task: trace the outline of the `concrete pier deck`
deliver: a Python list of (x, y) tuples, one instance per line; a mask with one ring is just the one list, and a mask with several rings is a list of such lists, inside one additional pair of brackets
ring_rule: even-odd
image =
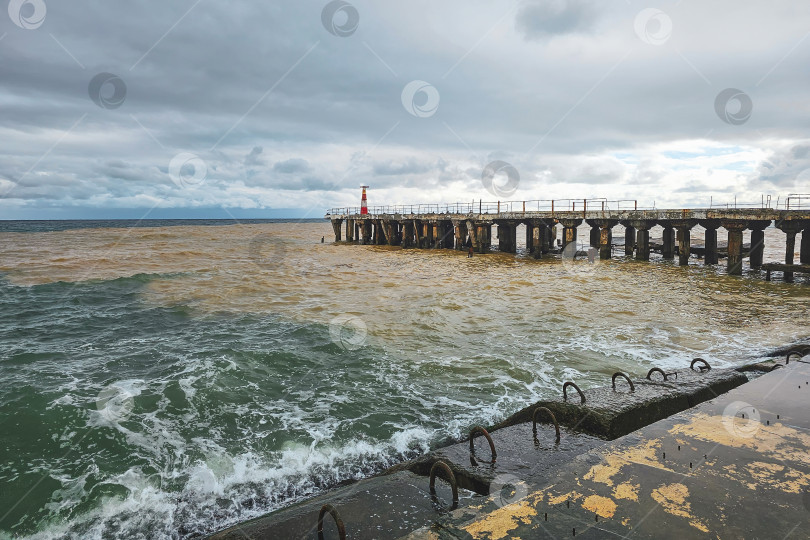
[[(793, 348), (789, 363), (756, 364), (737, 370), (700, 369), (701, 363), (676, 372), (631, 378), (634, 387), (618, 376), (615, 389), (611, 386), (584, 390), (585, 404), (573, 389), (566, 400), (555, 399), (537, 403), (502, 422), (490, 433), (496, 452), (495, 457), (482, 434), (475, 437), (471, 454), (469, 441), (459, 442), (393, 468), (382, 476), (365, 479), (213, 535), (216, 540), (243, 538), (318, 539), (317, 518), (324, 505), (331, 505), (338, 514), (348, 538), (475, 539), (637, 536), (643, 538), (733, 537), (738, 538), (806, 537), (810, 521), (810, 364), (801, 361), (808, 348)], [(435, 492), (430, 490), (428, 476), (444, 462), (458, 488), (457, 503), (442, 471), (437, 476)], [(539, 406), (556, 411), (560, 426), (560, 439), (546, 410), (537, 415), (536, 432), (532, 427), (532, 415)], [(340, 538), (336, 523), (327, 511), (323, 522), (324, 538)], [(750, 382), (742, 371), (766, 372)]]
[(560, 468), (543, 489), (513, 489), (511, 498), (502, 494), (491, 495), (484, 504), (458, 509), (439, 518), (435, 524), (405, 536), (409, 539), (439, 539), (564, 538), (569, 537), (606, 538), (808, 538), (810, 534), (810, 363), (794, 362), (756, 379), (710, 401), (583, 454)]

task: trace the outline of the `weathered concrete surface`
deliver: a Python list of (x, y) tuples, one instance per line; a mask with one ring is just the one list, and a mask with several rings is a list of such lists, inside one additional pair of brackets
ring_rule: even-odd
[(635, 391), (631, 393), (625, 380), (619, 379), (615, 390), (609, 386), (584, 390), (586, 402), (580, 405), (580, 396), (575, 392), (570, 392), (567, 401), (563, 401), (562, 397), (552, 400), (541, 401), (515, 414), (495, 427), (499, 428), (530, 421), (533, 410), (540, 406), (549, 408), (556, 416), (560, 424), (575, 430), (604, 438), (611, 439), (624, 435), (651, 423), (682, 411), (747, 382), (746, 376), (734, 370), (713, 369), (706, 372), (698, 372), (687, 369), (677, 371), (666, 380), (633, 379)]
[(577, 537), (596, 538), (626, 537), (645, 538), (807, 538), (810, 527), (810, 424), (810, 363), (792, 362), (787, 366), (769, 373), (696, 408), (661, 421), (583, 455), (562, 468), (543, 489), (525, 491), (523, 496), (507, 499), (497, 493), (479, 505), (470, 505), (446, 515), (430, 526), (404, 537), (411, 539), (520, 539)]
[[(408, 472), (399, 472), (390, 475), (368, 478), (259, 518), (239, 524), (210, 536), (208, 540), (243, 540), (247, 539), (290, 540), (317, 539), (317, 517), (323, 504), (330, 504), (336, 508), (343, 520), (349, 538), (394, 538), (433, 523), (440, 513), (448, 509), (452, 499), (450, 488), (442, 481), (437, 481), (436, 490), (437, 502), (430, 496), (428, 479)], [(324, 520), (325, 538), (337, 538), (337, 530), (334, 520), (327, 514)], [(472, 493), (460, 490), (460, 506), (482, 498)]]
[(438, 460), (445, 461), (453, 471), (460, 486), (486, 496), (512, 478), (518, 478), (532, 486), (544, 485), (556, 469), (579, 455), (606, 442), (602, 439), (564, 429), (561, 430), (561, 441), (556, 443), (554, 425), (538, 423), (536, 440), (530, 422), (504, 428), (491, 433), (497, 453), (497, 459), (492, 464), (489, 446), (484, 438), (479, 435), (475, 440), (475, 456), (471, 456), (468, 441), (441, 448), (408, 463), (406, 468), (418, 474), (428, 475), (431, 467)]

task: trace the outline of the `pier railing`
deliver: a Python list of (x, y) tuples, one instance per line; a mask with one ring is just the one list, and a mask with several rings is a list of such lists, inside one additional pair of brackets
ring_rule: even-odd
[[(543, 200), (513, 201), (475, 201), (444, 204), (424, 204), (402, 205), (368, 206), (368, 213), (374, 215), (417, 215), (440, 214), (476, 214), (517, 213), (543, 211), (604, 211), (641, 210), (636, 200), (608, 200), (604, 198), (595, 199), (565, 199)], [(360, 207), (338, 207), (329, 209), (328, 215), (358, 215), (362, 212)]]
[(786, 199), (785, 204), (786, 210), (791, 210), (810, 209), (810, 194), (789, 194)]

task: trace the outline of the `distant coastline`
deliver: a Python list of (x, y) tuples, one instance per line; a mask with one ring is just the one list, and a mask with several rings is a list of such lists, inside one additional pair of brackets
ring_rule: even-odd
[(305, 223), (320, 223), (325, 220), (318, 218), (277, 218), (255, 219), (108, 219), (73, 219), (51, 220), (0, 220), (0, 232), (30, 233), (35, 232), (52, 232), (81, 229), (110, 228), (149, 228), (173, 226), (220, 226), (240, 224)]

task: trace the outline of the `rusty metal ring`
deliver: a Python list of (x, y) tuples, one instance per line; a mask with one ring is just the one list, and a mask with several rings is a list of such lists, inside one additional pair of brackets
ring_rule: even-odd
[(800, 349), (794, 349), (790, 351), (789, 351), (786, 356), (786, 365), (790, 363), (790, 358), (793, 356), (798, 356), (799, 360), (804, 357), (804, 355)]
[(646, 377), (648, 380), (652, 380), (651, 375), (656, 372), (661, 374), (663, 376), (663, 380), (667, 382), (667, 374), (661, 369), (656, 367), (652, 367), (649, 371)]
[(430, 491), (432, 495), (435, 495), (435, 482), (438, 470), (441, 469), (445, 474), (447, 478), (446, 479), (450, 484), (452, 491), (453, 503), (455, 506), (458, 502), (458, 490), (455, 477), (449, 466), (444, 461), (436, 461), (431, 468), (430, 472), (429, 483)]
[(586, 402), (586, 398), (580, 388), (574, 383), (570, 381), (566, 381), (563, 386), (563, 396), (564, 400), (567, 400), (567, 387), (572, 386), (579, 394), (581, 398), (581, 404), (584, 404)]
[(772, 366), (769, 371), (773, 371), (779, 368), (783, 368), (784, 366), (781, 364), (776, 364)]
[(337, 526), (340, 540), (346, 540), (346, 533), (344, 524), (337, 510), (331, 504), (324, 504), (321, 508), (319, 513), (317, 527), (318, 539), (323, 540), (324, 537), (323, 532), (323, 522), (325, 514), (328, 512), (335, 521)]
[[(705, 371), (711, 370), (711, 367), (707, 361), (701, 358), (696, 358), (694, 359), (693, 359), (690, 365), (690, 369), (694, 370), (695, 363), (702, 362), (706, 367)], [(698, 371), (702, 372), (705, 370), (704, 369), (700, 367)]]
[(470, 453), (475, 454), (474, 444), (474, 440), (476, 433), (481, 433), (486, 439), (489, 445), (491, 451), (492, 459), (492, 463), (494, 463), (496, 459), (497, 455), (494, 443), (490, 435), (484, 427), (478, 426), (474, 426), (470, 432)]
[(615, 372), (612, 377), (612, 387), (615, 392), (616, 386), (616, 382), (615, 382), (617, 377), (622, 377), (629, 383), (631, 392), (635, 391), (634, 385), (631, 379), (625, 374), (621, 372)]
[(560, 430), (558, 422), (553, 412), (549, 409), (545, 407), (539, 407), (534, 409), (532, 417), (533, 427), (533, 433), (536, 438), (537, 430), (537, 416), (539, 412), (545, 412), (550, 416), (555, 428), (556, 434), (556, 443), (559, 443), (561, 438), (560, 434)]

